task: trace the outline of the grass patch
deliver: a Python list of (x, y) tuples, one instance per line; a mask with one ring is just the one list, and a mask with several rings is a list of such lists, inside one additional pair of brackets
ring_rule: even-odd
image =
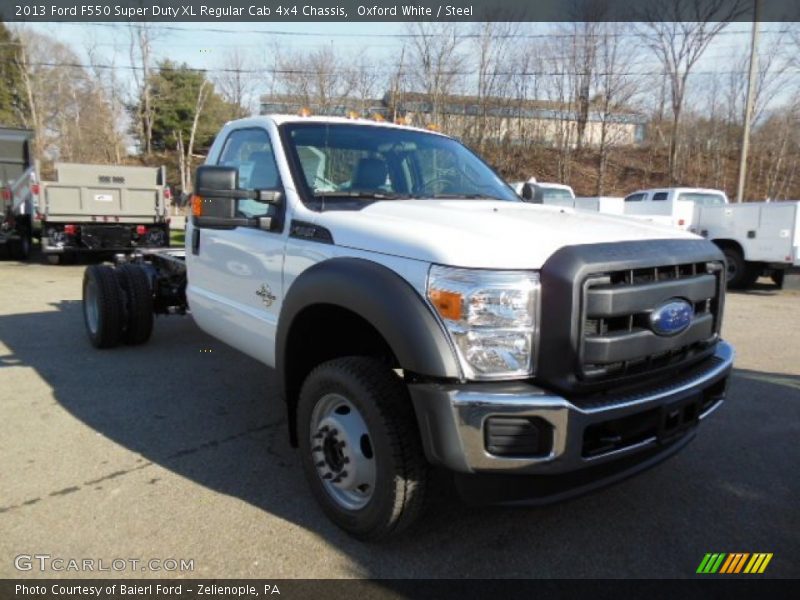
[(181, 230), (172, 229), (170, 232), (170, 245), (173, 247), (179, 247), (184, 246), (185, 242), (185, 231)]

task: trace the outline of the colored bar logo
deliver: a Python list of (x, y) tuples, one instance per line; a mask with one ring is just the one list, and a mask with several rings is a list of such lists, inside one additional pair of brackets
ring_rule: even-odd
[(773, 553), (706, 553), (696, 571), (699, 574), (760, 574), (765, 572), (767, 566), (773, 557)]

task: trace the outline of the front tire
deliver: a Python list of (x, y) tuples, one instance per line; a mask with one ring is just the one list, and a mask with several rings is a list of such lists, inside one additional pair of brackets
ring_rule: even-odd
[(377, 540), (397, 534), (412, 524), (422, 511), (426, 494), (429, 466), (425, 458), (410, 398), (403, 382), (382, 362), (368, 357), (345, 357), (324, 363), (312, 371), (303, 384), (298, 405), (298, 431), (302, 465), (313, 494), (329, 518), (348, 533), (362, 540)]

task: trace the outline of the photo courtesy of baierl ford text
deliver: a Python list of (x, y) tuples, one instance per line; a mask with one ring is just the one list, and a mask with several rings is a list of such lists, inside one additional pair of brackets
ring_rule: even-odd
[(800, 7), (780, 0), (463, 0), (437, 1), (129, 0), (13, 0), (0, 5), (0, 433), (0, 598), (12, 600), (191, 600), (217, 598), (435, 599), (568, 597), (797, 598), (800, 575), (800, 341)]

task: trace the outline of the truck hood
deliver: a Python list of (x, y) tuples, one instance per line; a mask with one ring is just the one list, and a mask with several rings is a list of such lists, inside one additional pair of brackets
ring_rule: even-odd
[(337, 245), (365, 251), (376, 252), (451, 266), (478, 268), (537, 269), (559, 248), (571, 245), (656, 239), (694, 239), (698, 236), (669, 227), (618, 216), (576, 211), (570, 208), (513, 202), (474, 200), (394, 200), (374, 202), (359, 210), (329, 210), (318, 214), (314, 221), (330, 230)]

